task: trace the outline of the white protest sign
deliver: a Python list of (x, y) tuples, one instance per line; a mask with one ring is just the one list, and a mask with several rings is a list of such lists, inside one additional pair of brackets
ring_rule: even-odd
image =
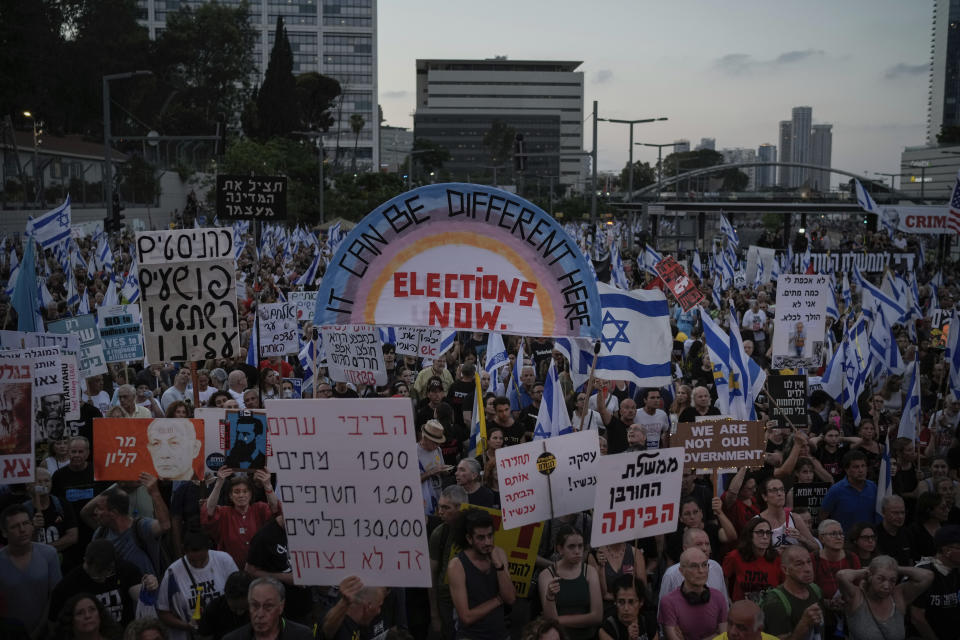
[(591, 543), (594, 547), (674, 532), (677, 526), (684, 457), (684, 450), (681, 446), (650, 451), (628, 452), (605, 456), (598, 470), (598, 485), (595, 497)]
[(510, 529), (592, 508), (597, 482), (597, 470), (600, 459), (598, 434), (594, 429), (498, 449), (495, 453), (502, 508), (503, 528)]
[(278, 303), (260, 304), (257, 309), (259, 352), (261, 358), (299, 353), (299, 348), (296, 304)]
[(141, 290), (140, 303), (144, 327), (146, 357), (149, 362), (182, 362), (235, 356), (239, 351), (239, 336), (234, 258), (233, 231), (229, 227), (185, 230), (141, 232), (136, 235), (138, 274)]
[(813, 369), (822, 363), (825, 349), (825, 325), (829, 280), (827, 276), (817, 275), (782, 274), (777, 282), (775, 326), (772, 345), (773, 353), (771, 369), (808, 367)]
[(31, 418), (36, 441), (43, 442), (58, 440), (64, 436), (68, 401), (63, 380), (63, 362), (58, 348), (35, 348), (29, 349), (0, 351), (0, 361), (4, 368), (28, 362), (32, 373), (32, 407)]
[(30, 361), (6, 362), (0, 366), (0, 409), (4, 416), (4, 423), (0, 433), (0, 485), (7, 484), (31, 482), (34, 478), (34, 452), (35, 448), (34, 429), (32, 425), (31, 389), (33, 382), (33, 375)]
[[(62, 387), (61, 392), (64, 405), (64, 419), (69, 420), (79, 419), (81, 400), (80, 394), (81, 385), (77, 354), (80, 348), (79, 338), (75, 335), (36, 332), (0, 331), (0, 348), (11, 349), (41, 349), (55, 347), (59, 349), (59, 355), (55, 356), (60, 362), (60, 379)], [(42, 375), (48, 375), (50, 371), (45, 371)], [(48, 395), (54, 391), (47, 390)]]
[(283, 504), (294, 582), (299, 585), (336, 585), (346, 576), (358, 576), (367, 586), (428, 587), (431, 583), (428, 549), (415, 442), (413, 437), (414, 423), (410, 401), (404, 398), (372, 399), (267, 400), (268, 432), (278, 476), (277, 494)]
[(754, 245), (749, 245), (746, 256), (746, 269), (745, 273), (746, 281), (752, 285), (756, 282), (756, 272), (759, 264), (762, 264), (761, 284), (768, 283), (773, 272), (773, 263), (775, 259), (775, 250)]
[(443, 337), (444, 331), (437, 329), (410, 327), (396, 327), (396, 354), (434, 359), (443, 353), (439, 350)]
[(328, 374), (332, 380), (360, 384), (383, 386), (388, 382), (379, 335), (376, 327), (371, 325), (336, 325), (334, 326), (323, 326), (321, 330), (323, 343), (327, 358)]
[(292, 291), (287, 294), (288, 301), (296, 306), (296, 318), (298, 322), (312, 321), (312, 316), (316, 305), (317, 291)]
[[(79, 346), (77, 356), (80, 375), (86, 378), (107, 373), (107, 367), (102, 342), (96, 324), (96, 320), (93, 314), (88, 314), (62, 319), (48, 324), (48, 332), (78, 337)], [(49, 346), (50, 342), (37, 342)]]

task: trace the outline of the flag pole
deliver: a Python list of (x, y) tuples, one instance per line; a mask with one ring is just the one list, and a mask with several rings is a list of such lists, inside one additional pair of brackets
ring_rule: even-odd
[(317, 348), (318, 331), (316, 327), (312, 327), (312, 334), (313, 352), (312, 356), (313, 386), (313, 396), (316, 400), (318, 393), (318, 371), (317, 366), (318, 346)]
[[(582, 431), (585, 417), (586, 414), (589, 409), (589, 399), (591, 395), (593, 386), (595, 369), (597, 364), (600, 350), (600, 341), (596, 340), (594, 344), (594, 355), (589, 374), (587, 385), (585, 392), (586, 396), (584, 410), (580, 417), (580, 423), (577, 431)], [(571, 349), (576, 348), (575, 343), (571, 340)]]

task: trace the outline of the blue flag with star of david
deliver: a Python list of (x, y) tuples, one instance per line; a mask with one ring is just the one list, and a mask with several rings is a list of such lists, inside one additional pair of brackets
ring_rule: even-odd
[[(671, 355), (673, 341), (669, 320), (669, 308), (664, 294), (659, 290), (635, 290), (626, 292), (598, 282), (601, 304), (602, 332), (595, 376), (602, 379), (631, 381), (638, 387), (662, 387), (672, 384)], [(576, 387), (587, 379), (594, 355), (591, 341), (582, 338), (568, 339), (555, 339), (555, 347), (569, 359), (571, 376)]]

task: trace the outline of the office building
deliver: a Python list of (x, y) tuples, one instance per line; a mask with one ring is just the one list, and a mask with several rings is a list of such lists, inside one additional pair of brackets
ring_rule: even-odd
[[(761, 166), (756, 168), (756, 190), (762, 190), (771, 189), (776, 183), (776, 166)], [(757, 160), (760, 162), (777, 162), (777, 146), (767, 143), (760, 145), (757, 151)]]
[(673, 152), (678, 153), (682, 153), (689, 152), (691, 148), (690, 145), (690, 141), (686, 139), (679, 139), (674, 141)]
[(413, 148), (413, 131), (407, 128), (385, 125), (380, 126), (380, 171), (397, 172), (403, 167)]
[[(342, 90), (342, 100), (338, 102), (334, 116), (337, 121), (323, 137), (328, 159), (334, 157), (339, 146), (340, 163), (352, 161), (355, 137), (350, 125), (351, 115), (360, 114), (366, 122), (357, 139), (357, 166), (369, 170), (379, 168), (379, 112), (377, 98), (377, 0), (247, 0), (250, 22), (256, 33), (254, 59), (262, 82), (274, 42), (277, 17), (283, 17), (293, 56), (293, 74), (313, 71), (338, 79)], [(137, 0), (140, 24), (147, 28), (152, 40), (165, 28), (167, 15), (178, 11), (181, 6), (197, 7), (203, 0)], [(239, 6), (242, 0), (219, 0), (222, 5)]]
[[(751, 163), (757, 161), (757, 155), (755, 149), (745, 148), (734, 148), (732, 149), (723, 149), (719, 152), (723, 155), (725, 164), (742, 163)], [(738, 170), (744, 173), (750, 178), (745, 189), (747, 191), (754, 191), (756, 188), (756, 167), (743, 167)]]
[[(779, 122), (779, 145), (781, 162), (791, 162), (792, 135), (792, 122), (788, 120)], [(785, 189), (791, 187), (792, 179), (792, 167), (781, 166), (778, 173), (777, 186)]]
[(697, 145), (696, 150), (706, 149), (709, 150), (716, 150), (716, 138), (701, 138), (701, 142)]
[(937, 135), (943, 127), (953, 127), (960, 126), (960, 3), (949, 0), (934, 0), (929, 81), (928, 90), (927, 130), (926, 141), (928, 145), (937, 145)]
[[(812, 122), (812, 107), (799, 106), (792, 109), (790, 158), (792, 163), (806, 164), (810, 163), (810, 141)], [(806, 185), (809, 179), (809, 170), (802, 167), (794, 167), (791, 174), (792, 178), (789, 186), (794, 188)]]
[[(810, 163), (819, 166), (827, 168), (831, 167), (832, 153), (832, 124), (815, 124), (812, 128), (810, 143)], [(829, 192), (831, 173), (827, 170), (822, 171), (810, 170), (808, 179), (810, 188), (819, 192)]]
[(414, 118), (415, 139), (423, 138), (446, 147), (451, 155), (443, 168), (455, 180), (480, 179), (481, 175), (500, 184), (512, 184), (517, 180), (511, 157), (494, 166), (490, 147), (484, 143), (484, 138), (497, 121), (523, 136), (524, 151), (529, 154), (522, 177), (528, 185), (533, 181), (545, 187), (556, 184), (579, 191), (584, 190), (587, 166), (583, 153), (583, 71), (578, 71), (581, 61), (510, 60), (504, 57), (483, 60), (419, 59), (416, 63), (416, 110)]

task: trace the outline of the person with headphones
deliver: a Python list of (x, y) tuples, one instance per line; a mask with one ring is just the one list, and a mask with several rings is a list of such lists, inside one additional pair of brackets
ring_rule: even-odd
[(658, 619), (667, 640), (681, 640), (712, 637), (725, 632), (727, 628), (728, 603), (724, 593), (706, 585), (709, 572), (709, 559), (703, 551), (695, 546), (685, 550), (680, 557), (680, 571), (683, 577), (680, 587), (666, 595), (661, 601)]

